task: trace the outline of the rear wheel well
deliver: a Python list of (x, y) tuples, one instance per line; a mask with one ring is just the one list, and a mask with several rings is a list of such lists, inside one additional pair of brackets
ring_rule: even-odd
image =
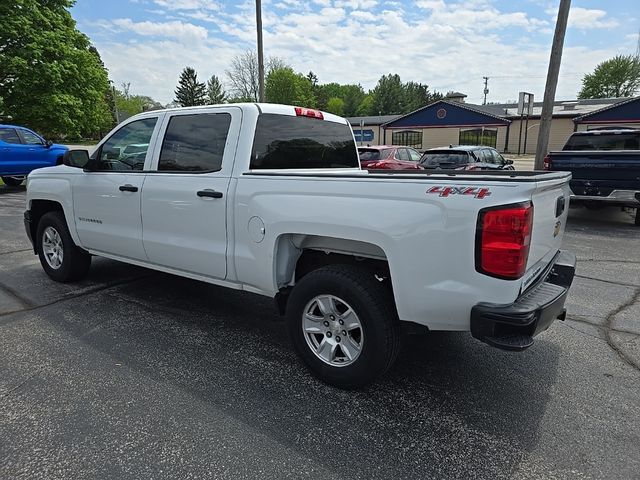
[(34, 253), (36, 252), (37, 242), (36, 236), (38, 225), (42, 216), (51, 211), (61, 211), (64, 216), (64, 211), (62, 205), (56, 201), (46, 200), (33, 200), (30, 207), (31, 223), (30, 222), (31, 236), (32, 240), (33, 238)]
[[(295, 283), (299, 282), (303, 277), (314, 271), (326, 266), (333, 265), (354, 265), (368, 272), (386, 286), (393, 295), (389, 266), (386, 260), (368, 258), (359, 256), (355, 254), (345, 254), (315, 250), (311, 249), (304, 249), (298, 259), (295, 268)], [(293, 290), (293, 286), (289, 286), (281, 289), (275, 298), (277, 307), (279, 311), (283, 316), (286, 311), (286, 307), (289, 294)]]

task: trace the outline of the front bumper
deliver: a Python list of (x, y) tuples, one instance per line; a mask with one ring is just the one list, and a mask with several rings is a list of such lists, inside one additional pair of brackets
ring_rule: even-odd
[(34, 244), (32, 230), (32, 223), (31, 214), (30, 210), (26, 210), (24, 213), (24, 224), (27, 236), (33, 247)]
[(571, 253), (560, 251), (539, 281), (518, 297), (514, 303), (509, 305), (498, 305), (486, 303), (480, 303), (472, 308), (470, 325), (472, 335), (479, 340), (495, 347), (507, 350), (520, 351), (525, 349), (533, 344), (533, 337), (547, 329), (555, 319), (564, 320), (566, 313), (564, 304), (575, 273), (576, 257)]

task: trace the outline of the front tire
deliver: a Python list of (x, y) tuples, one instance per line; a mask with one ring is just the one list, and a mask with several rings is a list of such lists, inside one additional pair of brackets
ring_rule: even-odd
[(635, 226), (640, 226), (640, 207), (638, 207), (636, 208), (635, 219)]
[(24, 177), (11, 177), (3, 176), (1, 178), (5, 185), (12, 187), (16, 187), (20, 186), (23, 182), (24, 181)]
[(287, 322), (290, 336), (295, 350), (314, 375), (324, 382), (339, 388), (350, 389), (362, 387), (373, 382), (390, 368), (398, 353), (400, 336), (399, 324), (392, 294), (389, 288), (375, 277), (373, 271), (349, 265), (330, 265), (309, 273), (294, 287), (287, 304)]
[(36, 239), (37, 245), (37, 250), (42, 267), (49, 277), (58, 282), (70, 282), (79, 280), (87, 275), (91, 262), (91, 255), (82, 249), (76, 246), (69, 232), (63, 212), (48, 212), (42, 216), (38, 224)]

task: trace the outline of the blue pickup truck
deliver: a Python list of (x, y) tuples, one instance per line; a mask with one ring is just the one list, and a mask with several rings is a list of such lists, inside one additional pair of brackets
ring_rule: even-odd
[(550, 152), (544, 159), (545, 170), (566, 171), (573, 173), (570, 185), (572, 191), (571, 204), (580, 204), (593, 209), (608, 205), (612, 205), (636, 209), (635, 224), (640, 227), (640, 130), (629, 128), (607, 128), (582, 132), (577, 132), (571, 135), (562, 151)]
[(34, 169), (61, 164), (63, 155), (69, 148), (47, 141), (39, 135), (24, 127), (9, 125), (0, 125), (0, 177), (7, 186), (17, 186), (21, 184), (29, 173)]

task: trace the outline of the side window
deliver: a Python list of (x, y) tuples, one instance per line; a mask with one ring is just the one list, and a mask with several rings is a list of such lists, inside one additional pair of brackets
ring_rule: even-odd
[(43, 143), (42, 139), (33, 133), (29, 131), (25, 130), (21, 130), (21, 133), (24, 139), (25, 144), (32, 145), (43, 145)]
[(397, 156), (399, 160), (406, 161), (410, 161), (410, 158), (406, 148), (401, 148), (397, 150), (399, 151), (398, 152)]
[(410, 158), (411, 161), (415, 161), (416, 162), (420, 160), (421, 156), (417, 151), (412, 149), (408, 149), (409, 154)]
[(171, 118), (163, 141), (158, 168), (159, 171), (208, 172), (221, 170), (223, 156), (227, 137), (231, 122), (231, 115), (227, 113), (213, 113), (211, 114), (177, 115)]
[(504, 161), (501, 155), (495, 150), (491, 150), (492, 160), (493, 163), (498, 165), (502, 165), (504, 162)]
[(21, 142), (15, 130), (16, 129), (0, 129), (0, 141), (11, 144), (20, 144)]
[(134, 121), (124, 126), (114, 133), (102, 146), (98, 157), (98, 161), (95, 169), (101, 171), (139, 171), (143, 170), (147, 151), (157, 120), (155, 117)]

